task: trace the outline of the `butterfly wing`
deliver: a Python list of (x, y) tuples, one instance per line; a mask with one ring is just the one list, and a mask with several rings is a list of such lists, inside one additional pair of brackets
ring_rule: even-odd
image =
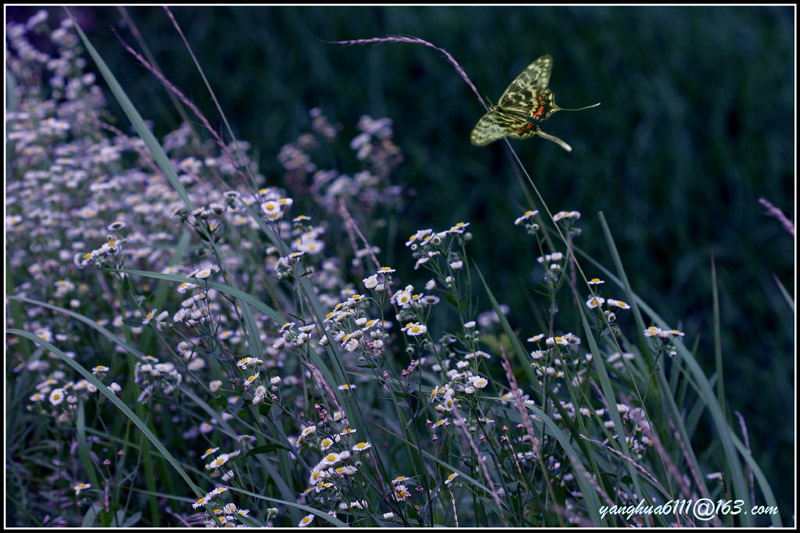
[(533, 118), (544, 119), (544, 110), (542, 106), (553, 102), (552, 93), (548, 91), (549, 95), (548, 100), (538, 98), (545, 95), (551, 74), (553, 61), (551, 55), (543, 55), (534, 61), (509, 85), (500, 98), (497, 105), (505, 110), (521, 113)]
[(484, 146), (489, 144), (506, 136), (510, 136), (518, 138), (525, 138), (538, 133), (539, 127), (531, 123), (523, 117), (495, 108), (484, 115), (475, 126), (472, 131), (470, 140), (473, 145), (480, 146)]

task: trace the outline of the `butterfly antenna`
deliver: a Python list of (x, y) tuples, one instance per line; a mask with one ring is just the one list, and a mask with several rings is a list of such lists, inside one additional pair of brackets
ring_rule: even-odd
[(554, 108), (561, 111), (579, 111), (588, 109), (596, 107), (600, 105), (600, 103), (596, 103), (596, 104), (574, 109), (566, 108), (561, 108), (557, 106), (554, 105)]
[[(545, 133), (540, 129), (534, 133), (541, 136), (546, 139), (556, 143), (561, 147), (568, 152), (572, 152), (572, 147), (568, 144), (562, 140), (554, 136)], [(593, 105), (589, 107), (594, 107)]]

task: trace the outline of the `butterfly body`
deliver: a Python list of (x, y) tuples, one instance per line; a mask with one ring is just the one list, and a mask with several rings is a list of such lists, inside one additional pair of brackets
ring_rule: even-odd
[(557, 143), (569, 152), (572, 148), (563, 141), (540, 130), (539, 123), (545, 120), (558, 110), (564, 110), (555, 104), (552, 91), (547, 87), (552, 69), (552, 56), (544, 55), (534, 61), (509, 85), (500, 98), (496, 106), (492, 106), (488, 112), (483, 116), (472, 130), (471, 141), (474, 145), (483, 146), (507, 136), (522, 138), (538, 135)]

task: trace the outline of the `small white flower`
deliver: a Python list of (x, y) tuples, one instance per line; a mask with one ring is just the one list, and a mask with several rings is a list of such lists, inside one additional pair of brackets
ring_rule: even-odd
[(146, 315), (142, 322), (142, 325), (146, 325), (150, 323), (156, 316), (156, 314), (158, 311), (158, 309), (154, 309)]
[(347, 466), (340, 467), (336, 469), (336, 473), (341, 474), (353, 476), (357, 471), (356, 467), (351, 465), (347, 465)]
[(192, 504), (193, 509), (196, 509), (203, 506), (210, 501), (209, 500), (206, 496), (202, 497), (198, 498), (195, 503)]
[(214, 447), (216, 448), (211, 448), (207, 449), (205, 453), (202, 456), (201, 454), (201, 459), (205, 459), (205, 458), (219, 450), (219, 447)]
[(320, 463), (320, 468), (327, 468), (336, 464), (341, 461), (341, 455), (334, 453), (330, 453), (323, 457), (322, 461)]
[(650, 327), (645, 330), (644, 329), (644, 334), (646, 337), (650, 337), (659, 336), (659, 334), (663, 331), (659, 328), (654, 326), (650, 326)]
[(210, 470), (211, 469), (215, 469), (221, 466), (227, 462), (229, 458), (229, 454), (221, 454), (217, 458), (207, 465), (206, 464), (206, 469)]
[(345, 350), (349, 352), (353, 352), (354, 351), (358, 348), (359, 344), (359, 340), (357, 338), (353, 337), (348, 340), (345, 345)]
[(404, 501), (410, 498), (411, 494), (405, 485), (400, 484), (394, 487), (394, 492), (393, 496), (396, 501)]
[(607, 302), (609, 306), (614, 307), (616, 307), (622, 309), (630, 309), (630, 305), (623, 301), (613, 299), (609, 299)]
[(79, 482), (74, 484), (73, 487), (74, 490), (76, 495), (79, 495), (82, 490), (85, 490), (91, 488), (91, 484)]
[(49, 400), (52, 405), (56, 406), (63, 402), (65, 395), (65, 390), (62, 388), (57, 388), (52, 391), (49, 397)]
[(353, 446), (352, 449), (355, 452), (361, 452), (371, 448), (371, 444), (367, 442), (359, 442), (359, 443)]
[(593, 309), (597, 307), (602, 305), (605, 301), (605, 299), (601, 297), (597, 296), (596, 297), (592, 297), (590, 298), (586, 301), (586, 305), (589, 309)]
[(424, 335), (427, 331), (427, 326), (418, 322), (416, 323), (408, 323), (402, 330), (407, 334), (411, 336), (417, 336)]
[(210, 277), (214, 273), (219, 272), (219, 267), (215, 265), (211, 265), (206, 267), (203, 267), (190, 274), (188, 277), (193, 277), (199, 279), (206, 279)]
[(469, 378), (470, 383), (475, 387), (479, 389), (483, 389), (488, 385), (488, 381), (486, 378), (479, 376), (473, 376)]
[(527, 211), (521, 216), (516, 219), (514, 223), (516, 225), (518, 225), (525, 221), (534, 217), (538, 214), (538, 210), (532, 210), (534, 211), (528, 210), (530, 211)]

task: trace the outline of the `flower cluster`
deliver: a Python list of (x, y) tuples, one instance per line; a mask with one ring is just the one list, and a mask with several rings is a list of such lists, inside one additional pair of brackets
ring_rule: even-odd
[(134, 370), (134, 382), (140, 386), (143, 390), (138, 401), (142, 401), (146, 398), (153, 395), (155, 391), (160, 391), (166, 394), (171, 394), (177, 391), (179, 386), (183, 380), (183, 375), (172, 362), (161, 362), (155, 357), (148, 355), (145, 362), (139, 361), (136, 364)]
[(392, 142), (392, 122), (389, 118), (374, 119), (366, 115), (361, 117), (357, 125), (360, 132), (350, 143), (350, 147), (355, 153), (355, 158), (364, 168), (348, 174), (334, 169), (323, 169), (312, 161), (311, 153), (316, 151), (324, 144), (333, 144), (342, 128), (341, 124), (331, 124), (319, 108), (313, 108), (310, 112), (313, 133), (302, 133), (295, 142), (283, 145), (277, 158), (286, 171), (285, 179), (290, 188), (297, 191), (308, 188), (317, 203), (322, 206), (330, 213), (338, 213), (343, 201), (358, 218), (365, 218), (378, 206), (393, 207), (399, 205), (401, 188), (390, 183), (389, 175), (404, 159), (398, 146)]
[(380, 356), (383, 352), (386, 336), (384, 329), (391, 325), (369, 314), (373, 301), (369, 298), (359, 294), (354, 294), (342, 302), (337, 303), (332, 311), (324, 317), (325, 334), (319, 343), (323, 345), (333, 342), (338, 343), (345, 352), (357, 352), (374, 357)]
[(203, 508), (209, 506), (217, 522), (210, 518), (206, 518), (205, 523), (206, 527), (216, 527), (217, 523), (225, 527), (250, 527), (241, 521), (242, 517), (248, 517), (251, 510), (237, 507), (234, 503), (222, 503), (221, 499), (223, 495), (229, 493), (228, 488), (224, 486), (217, 486), (205, 495), (196, 499), (192, 506), (193, 509)]

